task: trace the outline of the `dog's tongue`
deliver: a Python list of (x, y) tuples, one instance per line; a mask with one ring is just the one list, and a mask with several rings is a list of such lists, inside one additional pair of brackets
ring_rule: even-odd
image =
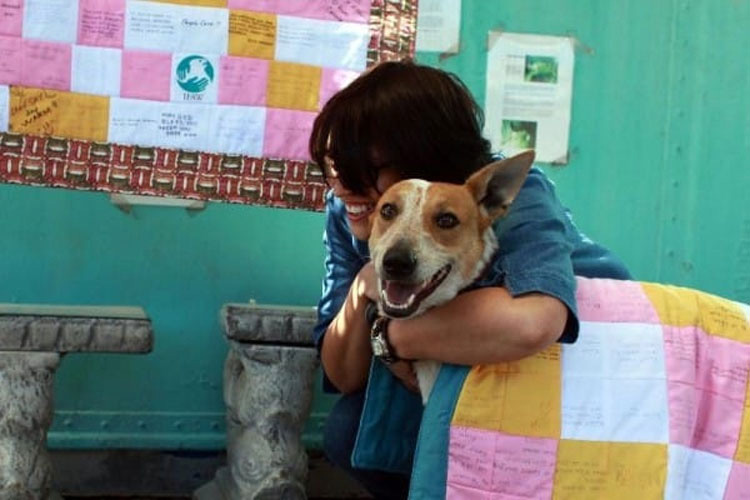
[(384, 290), (388, 300), (390, 303), (395, 305), (406, 304), (409, 300), (418, 290), (418, 285), (406, 284), (393, 281), (385, 281), (385, 285)]

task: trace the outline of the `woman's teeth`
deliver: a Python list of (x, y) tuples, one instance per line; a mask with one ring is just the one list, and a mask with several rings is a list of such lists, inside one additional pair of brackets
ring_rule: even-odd
[(372, 205), (368, 204), (348, 205), (347, 203), (346, 208), (347, 213), (353, 216), (358, 216), (364, 214), (368, 212), (372, 209)]

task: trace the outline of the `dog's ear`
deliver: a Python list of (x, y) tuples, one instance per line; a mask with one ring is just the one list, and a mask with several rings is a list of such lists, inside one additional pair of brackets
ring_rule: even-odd
[(535, 156), (533, 151), (529, 150), (512, 157), (494, 162), (484, 167), (469, 178), (466, 184), (483, 212), (490, 220), (494, 220), (504, 215), (520, 190), (532, 165)]

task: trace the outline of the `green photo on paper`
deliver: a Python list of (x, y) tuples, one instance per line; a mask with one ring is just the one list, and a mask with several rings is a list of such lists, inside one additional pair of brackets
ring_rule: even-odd
[(551, 83), (557, 83), (558, 73), (558, 63), (556, 58), (548, 56), (537, 56), (527, 55), (525, 58), (524, 80), (528, 82)]

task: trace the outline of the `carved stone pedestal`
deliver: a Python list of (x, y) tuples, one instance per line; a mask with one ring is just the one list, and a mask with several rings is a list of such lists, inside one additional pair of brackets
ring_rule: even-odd
[(316, 316), (312, 309), (241, 305), (228, 305), (222, 312), (230, 348), (224, 367), (224, 397), (227, 408), (227, 466), (219, 470), (213, 480), (196, 491), (193, 496), (195, 500), (304, 499), (307, 473), (307, 457), (301, 439), (302, 431), (310, 409), (314, 372), (317, 365), (317, 353), (310, 340)]
[(16, 353), (0, 352), (0, 499), (46, 499), (50, 495), (51, 479), (51, 468), (46, 448), (46, 436), (52, 420), (54, 375), (59, 363), (60, 355), (55, 353)]
[(46, 436), (52, 420), (54, 375), (64, 352), (101, 352), (142, 353), (151, 351), (153, 341), (150, 321), (140, 308), (72, 308), (0, 304), (0, 500), (51, 500), (61, 498), (51, 490), (51, 466), (46, 448)]

